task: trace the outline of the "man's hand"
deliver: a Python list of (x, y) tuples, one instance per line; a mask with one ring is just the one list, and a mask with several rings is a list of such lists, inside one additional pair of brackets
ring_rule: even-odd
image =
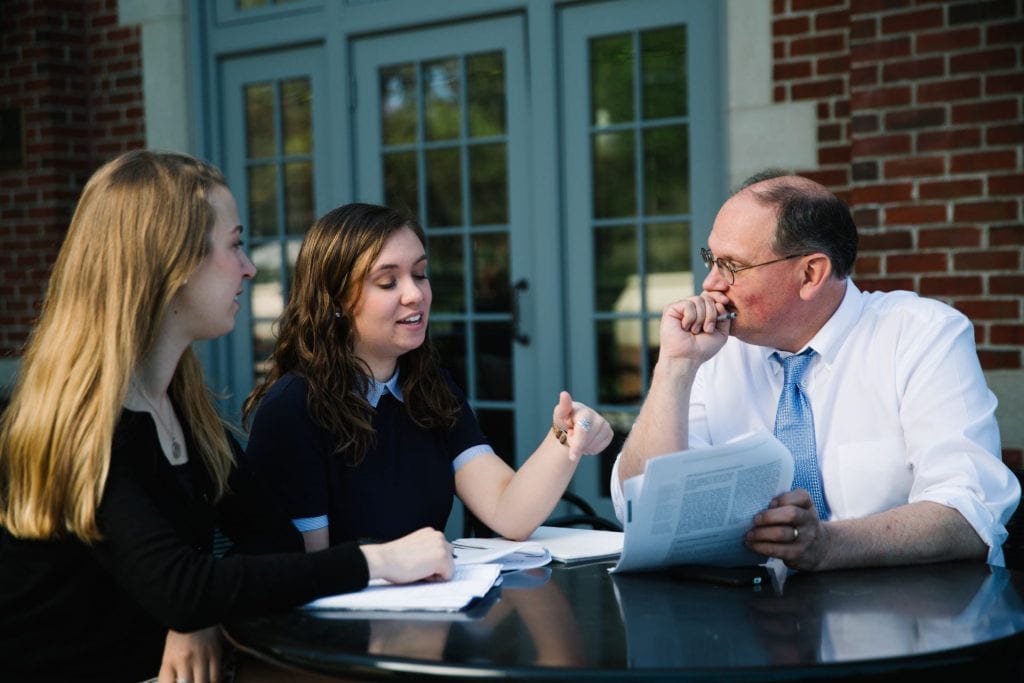
[(660, 328), (660, 358), (685, 359), (702, 363), (716, 354), (726, 341), (731, 324), (730, 320), (718, 321), (717, 317), (725, 313), (730, 299), (720, 292), (706, 291), (702, 294), (671, 303), (663, 312)]
[(745, 535), (745, 544), (754, 552), (781, 559), (790, 569), (813, 570), (819, 568), (828, 553), (830, 540), (827, 523), (821, 522), (808, 492), (803, 489), (796, 489), (779, 495), (770, 502), (768, 509), (754, 516), (752, 528)]

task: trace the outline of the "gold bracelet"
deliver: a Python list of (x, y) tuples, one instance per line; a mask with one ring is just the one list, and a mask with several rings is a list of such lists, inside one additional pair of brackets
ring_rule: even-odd
[(552, 425), (552, 431), (557, 439), (563, 446), (567, 446), (567, 432), (561, 428), (553, 422)]

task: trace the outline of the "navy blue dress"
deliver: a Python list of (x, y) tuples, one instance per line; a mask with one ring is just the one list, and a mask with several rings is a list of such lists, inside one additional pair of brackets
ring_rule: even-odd
[(331, 545), (358, 539), (392, 540), (426, 526), (443, 530), (450, 513), (455, 493), (453, 460), (472, 449), (491, 451), (459, 387), (447, 380), (462, 405), (452, 430), (425, 430), (412, 422), (402, 401), (387, 391), (378, 402), (372, 424), (376, 432), (376, 442), (358, 466), (347, 465), (344, 453), (333, 453), (339, 439), (313, 421), (307, 407), (307, 385), (304, 379), (288, 372), (264, 396), (255, 415), (246, 452), (247, 462), (277, 494), (284, 510), (294, 521), (327, 517)]

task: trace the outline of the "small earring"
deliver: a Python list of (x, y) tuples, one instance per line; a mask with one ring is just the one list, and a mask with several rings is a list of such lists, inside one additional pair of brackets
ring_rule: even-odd
[(335, 317), (340, 319), (341, 317), (340, 311), (336, 310), (334, 313)]

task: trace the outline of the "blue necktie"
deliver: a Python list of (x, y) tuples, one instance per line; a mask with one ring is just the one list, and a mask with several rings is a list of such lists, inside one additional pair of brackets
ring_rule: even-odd
[(803, 488), (808, 491), (821, 519), (829, 519), (830, 511), (824, 495), (818, 463), (812, 410), (809, 401), (800, 384), (802, 376), (815, 354), (814, 349), (808, 349), (802, 353), (783, 358), (776, 352), (771, 356), (782, 364), (784, 372), (784, 385), (779, 399), (774, 430), (774, 434), (793, 454), (795, 466), (793, 488)]

